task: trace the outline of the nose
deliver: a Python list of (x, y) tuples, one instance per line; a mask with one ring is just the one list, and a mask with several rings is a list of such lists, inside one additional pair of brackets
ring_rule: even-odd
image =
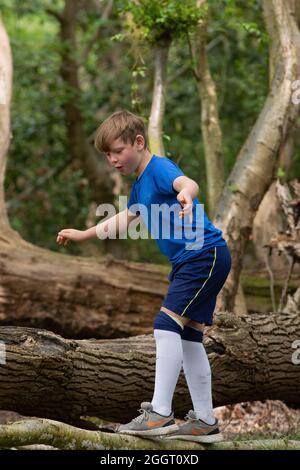
[(118, 161), (117, 157), (111, 154), (109, 154), (108, 157), (110, 161), (113, 165), (117, 163)]

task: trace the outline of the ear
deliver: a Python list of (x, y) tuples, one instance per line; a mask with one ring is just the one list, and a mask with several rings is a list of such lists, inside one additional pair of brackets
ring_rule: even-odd
[(143, 136), (139, 134), (138, 134), (135, 139), (135, 143), (138, 149), (139, 150), (143, 150), (145, 145), (145, 140)]

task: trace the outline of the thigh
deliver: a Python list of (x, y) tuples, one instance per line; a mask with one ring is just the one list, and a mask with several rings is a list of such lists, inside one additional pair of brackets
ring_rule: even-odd
[(188, 318), (180, 316), (180, 315), (173, 311), (163, 306), (161, 306), (160, 310), (179, 321), (182, 325), (183, 326), (184, 326), (190, 322), (190, 320)]
[(188, 305), (194, 302), (201, 288), (204, 284), (214, 263), (214, 248), (203, 253), (202, 253), (201, 257), (189, 260), (181, 265), (180, 267), (175, 269), (170, 278), (171, 282), (162, 305), (168, 309), (183, 317), (187, 317), (190, 315), (185, 315), (185, 311)]
[(177, 320), (183, 325), (181, 326), (188, 326), (202, 332), (204, 329), (205, 324), (204, 323), (200, 323), (196, 321), (192, 320), (187, 317), (183, 317), (179, 315), (173, 311), (162, 306), (161, 306), (160, 310), (166, 313)]
[(200, 323), (192, 320), (188, 320), (188, 322), (184, 325), (197, 330), (202, 332), (204, 331), (205, 323)]

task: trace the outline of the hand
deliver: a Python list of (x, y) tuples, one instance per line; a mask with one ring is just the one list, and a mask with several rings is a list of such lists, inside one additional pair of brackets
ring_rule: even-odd
[(57, 240), (56, 240), (58, 244), (62, 245), (67, 246), (69, 240), (76, 241), (78, 242), (83, 241), (86, 239), (84, 230), (82, 231), (74, 229), (64, 229), (59, 232), (58, 233)]
[(181, 205), (183, 209), (179, 212), (179, 217), (181, 218), (188, 214), (189, 217), (189, 222), (192, 223), (193, 217), (193, 212), (192, 214), (193, 206), (193, 201), (188, 191), (184, 189), (183, 189), (177, 194), (177, 199)]

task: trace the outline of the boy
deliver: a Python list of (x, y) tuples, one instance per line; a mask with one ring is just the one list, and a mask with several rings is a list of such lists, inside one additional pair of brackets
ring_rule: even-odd
[[(201, 218), (195, 208), (201, 206), (197, 198), (198, 186), (196, 182), (184, 175), (181, 169), (170, 159), (151, 154), (148, 148), (146, 132), (143, 119), (127, 111), (118, 111), (107, 118), (96, 131), (95, 146), (98, 151), (105, 154), (109, 162), (123, 175), (135, 173), (136, 177), (126, 209), (103, 223), (84, 231), (69, 229), (62, 230), (58, 233), (57, 242), (67, 244), (68, 240), (81, 241), (104, 234), (114, 233), (117, 226), (119, 234), (126, 231), (131, 221), (140, 215), (151, 233), (156, 232), (155, 238), (160, 249), (169, 259), (172, 267), (169, 277), (170, 286), (154, 322), (154, 335), (156, 343), (156, 365), (154, 394), (151, 402), (145, 402), (141, 404), (140, 414), (129, 423), (119, 426), (118, 433), (151, 436), (169, 435), (165, 439), (181, 439), (199, 442), (214, 442), (223, 440), (213, 413), (211, 386), (211, 370), (205, 350), (202, 343), (204, 325), (211, 325), (217, 295), (225, 282), (231, 267), (231, 257), (226, 243), (220, 231), (209, 221), (203, 210)], [(175, 423), (172, 408), (172, 399), (182, 365), (194, 407), (186, 416), (186, 422), (178, 427)], [(158, 204), (164, 204), (165, 211), (161, 218), (169, 224), (168, 236), (162, 233), (160, 221), (156, 229), (151, 208)], [(178, 238), (174, 235), (182, 232), (182, 223), (185, 228), (203, 229), (202, 239), (193, 242), (184, 235)], [(145, 211), (136, 211), (135, 207), (147, 209)], [(170, 213), (169, 207), (178, 208)]]

